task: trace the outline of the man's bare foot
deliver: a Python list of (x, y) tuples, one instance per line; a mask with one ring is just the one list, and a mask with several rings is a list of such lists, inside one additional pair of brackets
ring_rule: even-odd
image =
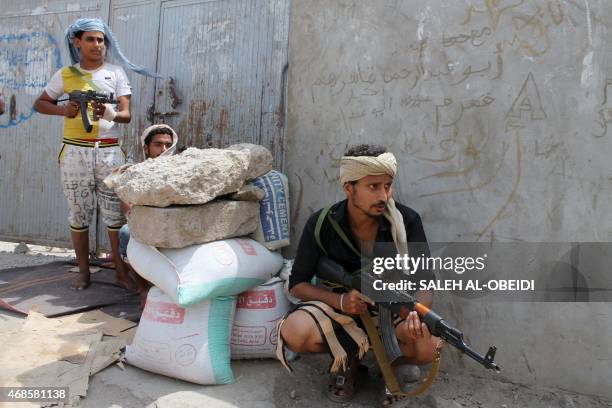
[(78, 291), (83, 290), (88, 288), (90, 284), (90, 275), (88, 271), (85, 275), (85, 273), (80, 273), (79, 271), (79, 273), (71, 282), (71, 288)]
[(136, 292), (137, 288), (134, 282), (133, 282), (129, 276), (123, 275), (117, 273), (115, 283), (119, 286), (131, 292)]
[(134, 292), (138, 290), (138, 289), (135, 283), (131, 278), (128, 272), (126, 264), (121, 260), (115, 262), (116, 270), (116, 284), (120, 286), (129, 291)]

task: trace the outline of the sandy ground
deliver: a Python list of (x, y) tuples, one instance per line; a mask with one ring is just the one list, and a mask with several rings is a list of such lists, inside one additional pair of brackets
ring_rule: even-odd
[(59, 260), (74, 258), (74, 252), (72, 249), (48, 247), (44, 246), (19, 244), (16, 243), (0, 241), (0, 268), (3, 269), (15, 267), (39, 265)]
[[(232, 362), (236, 380), (235, 384), (223, 386), (201, 386), (154, 374), (129, 366), (123, 370), (116, 366), (110, 367), (91, 378), (87, 397), (81, 401), (81, 407), (166, 407), (170, 408), (209, 407), (352, 407), (357, 408), (379, 406), (383, 383), (370, 354), (367, 360), (370, 369), (360, 377), (355, 398), (350, 403), (338, 404), (327, 400), (324, 393), (326, 378), (325, 370), (329, 363), (328, 357), (323, 355), (301, 356), (294, 364), (295, 374), (288, 374), (276, 360), (261, 360)], [(553, 407), (571, 408), (594, 407), (612, 407), (612, 401), (598, 397), (578, 394), (557, 389), (523, 385), (491, 379), (483, 369), (483, 376), (460, 375), (441, 372), (434, 384), (424, 396), (396, 402), (392, 408), (421, 407), (435, 408), (484, 407), (512, 408)], [(21, 266), (35, 265), (73, 257), (73, 250), (28, 245), (28, 252), (24, 254), (14, 254), (17, 244), (0, 242), (0, 269)], [(9, 330), (21, 326), (23, 317), (0, 309), (0, 330)], [(25, 249), (22, 245), (17, 251)]]

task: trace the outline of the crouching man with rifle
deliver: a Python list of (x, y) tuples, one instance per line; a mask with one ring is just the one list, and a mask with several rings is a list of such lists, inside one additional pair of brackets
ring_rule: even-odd
[[(327, 395), (332, 401), (345, 402), (352, 398), (359, 361), (370, 346), (360, 317), (367, 314), (368, 304), (357, 290), (346, 291), (341, 289), (333, 291), (310, 284), (311, 280), (316, 274), (318, 263), (323, 256), (327, 256), (350, 272), (358, 271), (362, 265), (362, 256), (371, 257), (376, 243), (386, 242), (395, 244), (399, 251), (404, 252), (408, 242), (425, 243), (426, 239), (420, 217), (414, 210), (395, 202), (392, 198), (392, 183), (397, 170), (395, 157), (382, 146), (361, 145), (350, 148), (342, 159), (340, 169), (340, 181), (347, 199), (314, 213), (306, 223), (298, 248), (289, 283), (291, 293), (303, 302), (279, 324), (279, 344), (277, 351), (282, 352), (282, 343), (295, 352), (329, 352), (333, 357)], [(421, 322), (416, 312), (411, 312), (395, 327), (395, 334), (405, 362), (420, 365), (432, 363), (441, 339), (432, 336), (425, 324)], [(426, 306), (431, 306), (431, 295), (422, 300)], [(326, 209), (329, 214), (321, 216)]]
[[(391, 367), (401, 363), (420, 365), (438, 362), (443, 343), (420, 318), (414, 303), (398, 308), (400, 317), (390, 312), (391, 308), (378, 307), (344, 279), (333, 276), (335, 270), (354, 272), (362, 268), (362, 258), (372, 258), (376, 247), (384, 243), (394, 247), (399, 255), (415, 251), (428, 257), (429, 253), (420, 216), (413, 210), (392, 200), (392, 183), (397, 171), (396, 158), (382, 146), (360, 145), (350, 148), (342, 159), (340, 169), (340, 180), (347, 199), (314, 213), (306, 223), (301, 237), (289, 282), (290, 293), (303, 301), (278, 324), (277, 356), (287, 369), (291, 369), (284, 355), (284, 347), (300, 353), (328, 352), (332, 358), (327, 395), (332, 401), (347, 402), (353, 397), (359, 362), (371, 345), (386, 383), (386, 391), (382, 401), (384, 405), (392, 404), (396, 397), (420, 394), (433, 379), (433, 375), (415, 393), (407, 394), (402, 392)], [(431, 292), (416, 292), (422, 312), (431, 307), (432, 297)], [(321, 280), (331, 280), (339, 284), (332, 290), (310, 284), (315, 275)], [(368, 309), (379, 312), (381, 337)], [(420, 279), (433, 277), (420, 275)]]

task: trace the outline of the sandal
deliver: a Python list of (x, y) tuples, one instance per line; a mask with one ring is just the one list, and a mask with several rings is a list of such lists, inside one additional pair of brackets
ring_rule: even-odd
[(381, 401), (381, 406), (386, 408), (387, 407), (391, 407), (395, 402), (403, 400), (405, 397), (396, 396), (391, 393), (389, 389), (388, 389), (386, 385), (384, 388), (384, 392)]
[(349, 401), (353, 398), (355, 391), (355, 386), (357, 374), (359, 370), (359, 361), (355, 359), (346, 370), (341, 370), (337, 373), (330, 373), (328, 385), (327, 396), (332, 402), (344, 403)]

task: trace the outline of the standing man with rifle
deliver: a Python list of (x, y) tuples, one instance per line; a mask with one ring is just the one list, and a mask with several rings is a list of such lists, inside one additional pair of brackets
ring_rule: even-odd
[[(315, 213), (308, 220), (303, 231), (290, 278), (289, 286), (291, 294), (303, 301), (319, 301), (314, 305), (303, 302), (279, 324), (279, 347), (276, 354), (282, 353), (283, 343), (294, 352), (329, 352), (333, 359), (328, 395), (331, 400), (341, 402), (349, 401), (353, 396), (355, 375), (360, 359), (368, 348), (368, 340), (360, 326), (360, 320), (355, 318), (367, 312), (367, 299), (354, 289), (349, 291), (331, 291), (311, 284), (321, 259), (326, 255), (350, 273), (362, 268), (362, 257), (372, 257), (375, 245), (386, 242), (396, 247), (398, 253), (406, 253), (412, 242), (429, 256), (420, 216), (413, 210), (392, 200), (392, 185), (397, 169), (395, 157), (382, 146), (360, 145), (349, 149), (342, 159), (340, 169), (340, 181), (347, 199)], [(403, 357), (403, 362), (419, 365), (427, 364), (434, 360), (439, 341), (420, 320), (416, 312), (404, 313), (404, 317), (394, 329)], [(431, 293), (425, 291), (421, 300), (425, 305), (431, 305)], [(321, 216), (323, 211), (328, 211), (328, 215)], [(278, 357), (285, 363), (283, 354)]]
[[(107, 226), (116, 272), (117, 283), (129, 289), (135, 287), (119, 254), (119, 244), (118, 231), (125, 222), (125, 218), (120, 209), (120, 201), (113, 191), (107, 188), (102, 181), (113, 169), (125, 163), (125, 156), (119, 145), (120, 130), (117, 124), (131, 122), (130, 103), (131, 88), (125, 72), (121, 67), (105, 63), (106, 52), (111, 52), (117, 62), (140, 74), (155, 77), (154, 73), (132, 63), (123, 55), (111, 30), (100, 18), (89, 19), (81, 18), (72, 23), (66, 31), (65, 40), (73, 65), (64, 67), (54, 74), (43, 92), (35, 102), (35, 109), (42, 114), (64, 116), (63, 145), (58, 157), (64, 194), (68, 202), (71, 235), (79, 267), (79, 273), (70, 286), (76, 290), (86, 289), (90, 282), (89, 259), (89, 238), (88, 229), (95, 209), (94, 194), (97, 198), (103, 221)], [(63, 105), (56, 104), (63, 94), (69, 94), (69, 101)], [(117, 109), (113, 108), (112, 102), (117, 102)]]

